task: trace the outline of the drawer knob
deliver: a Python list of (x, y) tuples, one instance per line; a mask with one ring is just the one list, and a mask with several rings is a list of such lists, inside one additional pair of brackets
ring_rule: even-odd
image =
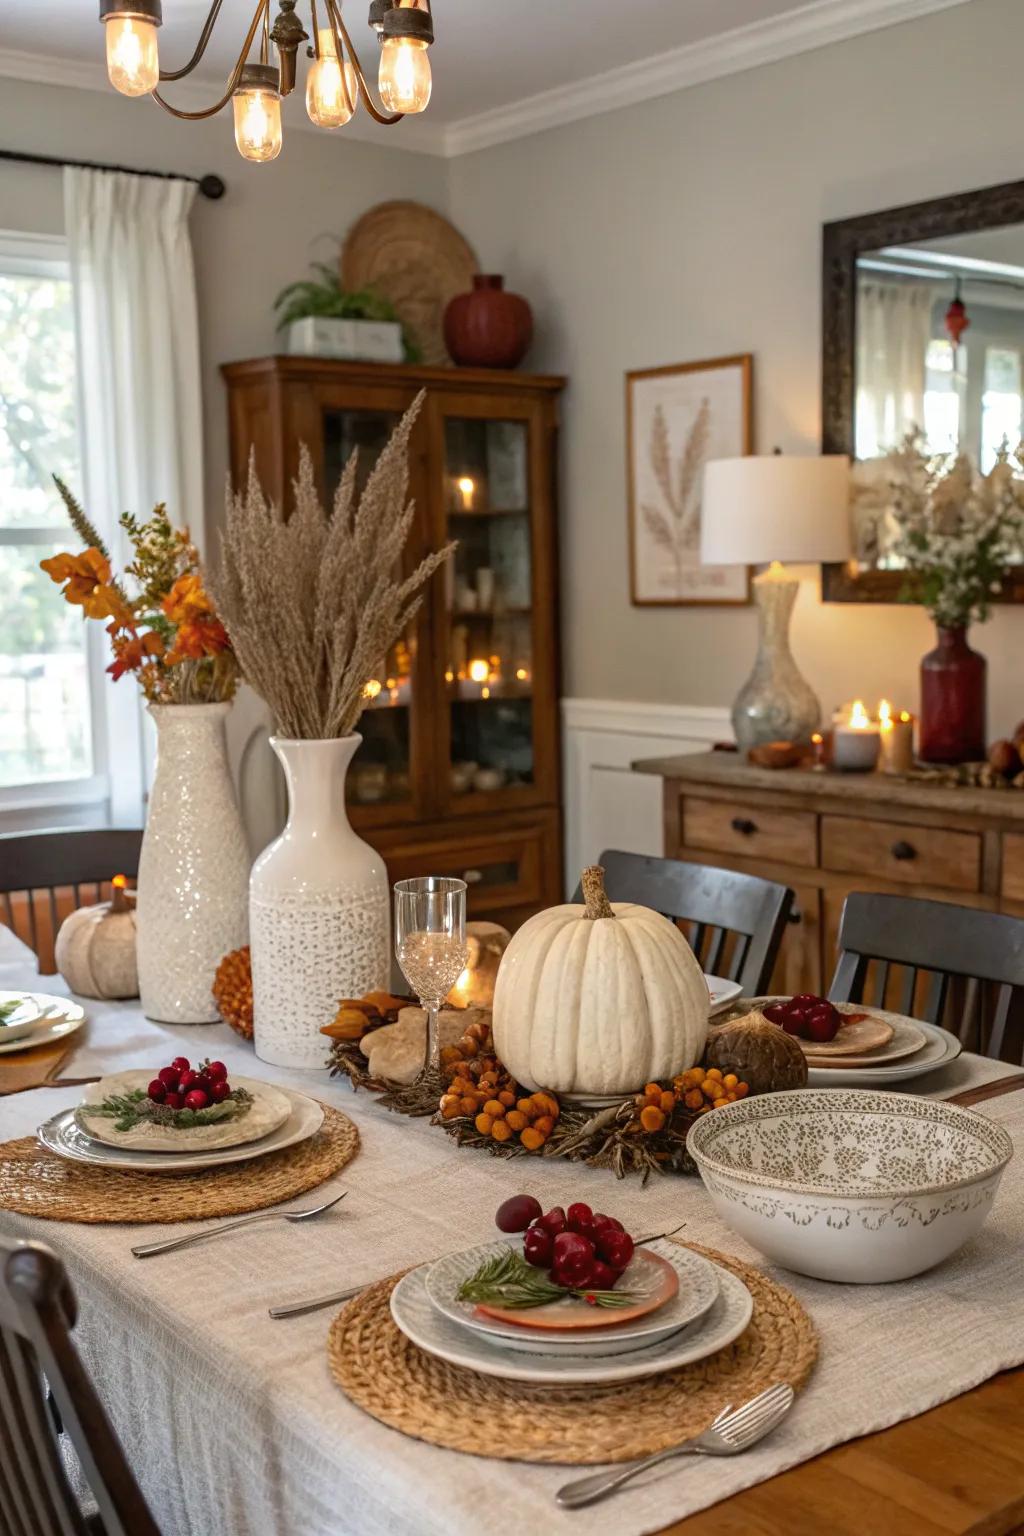
[(482, 882), (484, 878), (483, 873), (480, 869), (474, 868), (463, 870), (462, 879), (469, 885), (476, 884)]
[(802, 923), (803, 919), (801, 911), (795, 907), (790, 911), (787, 920), (790, 925), (798, 925)]
[(891, 854), (896, 860), (903, 861), (913, 860), (917, 855), (915, 847), (910, 843), (904, 840), (899, 840), (892, 845), (890, 850)]
[(738, 816), (731, 819), (731, 827), (735, 832), (744, 836), (749, 836), (754, 834), (757, 830), (757, 826), (755, 822), (748, 818)]

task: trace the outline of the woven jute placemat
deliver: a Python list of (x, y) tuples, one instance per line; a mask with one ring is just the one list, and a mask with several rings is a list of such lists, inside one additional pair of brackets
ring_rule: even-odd
[(323, 1125), (313, 1136), (290, 1147), (230, 1165), (182, 1173), (156, 1174), (121, 1172), (70, 1161), (49, 1153), (31, 1136), (0, 1145), (0, 1208), (39, 1218), (82, 1223), (123, 1223), (178, 1222), (242, 1214), (272, 1206), (313, 1189), (341, 1170), (358, 1152), (359, 1134), (355, 1125), (344, 1113), (325, 1105)]
[(808, 1379), (818, 1354), (817, 1336), (811, 1320), (794, 1295), (755, 1267), (699, 1245), (687, 1245), (738, 1276), (750, 1291), (755, 1305), (749, 1327), (734, 1343), (703, 1360), (665, 1373), (618, 1384), (560, 1387), (501, 1380), (436, 1359), (411, 1343), (393, 1323), (388, 1300), (401, 1275), (374, 1284), (343, 1308), (332, 1323), (327, 1342), (328, 1364), (335, 1381), (355, 1404), (379, 1421), (412, 1437), (447, 1448), (489, 1458), (577, 1465), (625, 1461), (652, 1454), (703, 1430), (727, 1403), (740, 1404), (775, 1382), (787, 1381), (798, 1391)]

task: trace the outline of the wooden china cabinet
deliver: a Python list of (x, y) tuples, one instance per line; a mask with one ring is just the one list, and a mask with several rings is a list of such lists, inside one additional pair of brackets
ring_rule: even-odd
[(363, 741), (348, 776), (348, 810), (353, 826), (384, 855), (392, 880), (423, 873), (458, 875), (469, 883), (469, 913), (515, 927), (537, 910), (562, 898), (555, 471), (560, 378), (484, 370), (346, 363), (314, 358), (268, 357), (223, 366), (229, 397), (232, 477), (238, 485), (244, 479), (251, 448), (265, 493), (289, 507), (302, 442), (312, 454), (322, 494), (330, 501), (352, 449), (359, 449), (358, 483), (362, 486), (393, 427), (422, 388), (427, 396), (411, 437), (410, 492), (417, 506), (408, 564), (451, 538), (459, 540), (454, 559), (435, 577), (411, 631), (387, 658), (359, 726)]

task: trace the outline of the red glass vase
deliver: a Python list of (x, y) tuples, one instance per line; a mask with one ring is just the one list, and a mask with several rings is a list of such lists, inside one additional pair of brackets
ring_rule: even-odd
[(938, 644), (920, 662), (921, 699), (918, 755), (924, 762), (953, 763), (983, 759), (986, 754), (986, 658), (969, 647), (966, 637), (966, 626), (948, 627), (938, 626)]
[(515, 368), (524, 357), (532, 339), (533, 320), (529, 303), (519, 295), (503, 291), (503, 276), (478, 274), (473, 277), (474, 291), (454, 297), (446, 308), (443, 321), (445, 342), (452, 359), (457, 365), (499, 368)]

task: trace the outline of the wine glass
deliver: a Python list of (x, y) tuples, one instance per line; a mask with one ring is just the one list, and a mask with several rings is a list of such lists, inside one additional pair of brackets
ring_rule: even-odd
[(394, 886), (396, 956), (404, 975), (427, 1013), (426, 1045), (423, 1068), (416, 1081), (440, 1079), (441, 1070), (438, 1025), (438, 1009), (466, 966), (466, 882), (453, 877), (423, 876), (398, 881)]

